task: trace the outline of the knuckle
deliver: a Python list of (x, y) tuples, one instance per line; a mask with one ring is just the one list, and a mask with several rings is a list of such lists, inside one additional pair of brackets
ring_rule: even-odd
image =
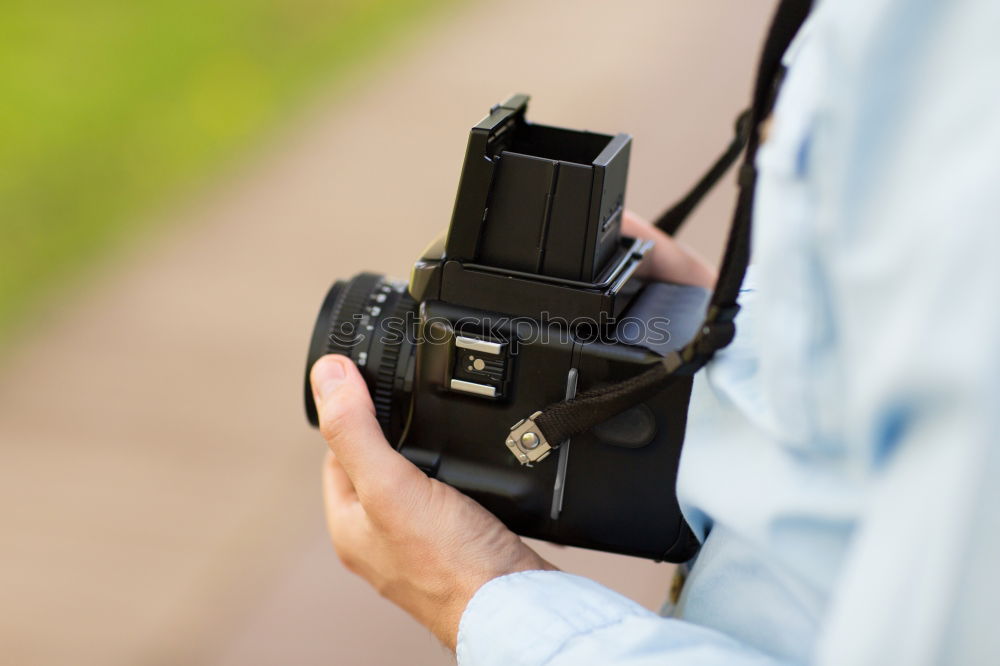
[(335, 552), (342, 566), (351, 572), (356, 573), (358, 564), (356, 556), (348, 550), (341, 548), (335, 547)]
[(359, 553), (365, 552), (362, 528), (355, 520), (342, 520), (336, 526), (330, 525), (330, 539), (336, 555), (341, 564), (348, 570), (356, 574), (360, 572), (363, 563)]

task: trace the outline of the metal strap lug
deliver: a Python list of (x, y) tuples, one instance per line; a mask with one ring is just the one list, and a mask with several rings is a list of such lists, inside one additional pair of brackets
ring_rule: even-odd
[(519, 462), (523, 465), (531, 466), (532, 463), (541, 461), (547, 457), (553, 449), (542, 434), (534, 420), (543, 412), (537, 411), (528, 418), (518, 421), (512, 428), (505, 442), (507, 447)]

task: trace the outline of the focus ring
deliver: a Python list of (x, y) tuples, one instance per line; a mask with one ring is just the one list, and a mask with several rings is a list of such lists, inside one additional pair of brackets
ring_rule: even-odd
[[(384, 432), (388, 433), (390, 428), (395, 390), (395, 379), (401, 350), (405, 336), (397, 334), (394, 339), (385, 337), (382, 340), (382, 353), (375, 377), (372, 395), (378, 421)], [(416, 304), (407, 292), (396, 292), (396, 301), (391, 309), (392, 316), (405, 318), (407, 312), (416, 309)]]

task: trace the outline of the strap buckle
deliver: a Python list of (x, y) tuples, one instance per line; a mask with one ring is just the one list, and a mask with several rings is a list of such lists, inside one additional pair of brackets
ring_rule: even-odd
[(662, 360), (669, 374), (692, 375), (706, 365), (716, 352), (729, 344), (735, 335), (735, 326), (734, 321), (740, 309), (738, 303), (726, 306), (711, 305), (701, 328), (695, 338), (679, 351), (671, 352)]

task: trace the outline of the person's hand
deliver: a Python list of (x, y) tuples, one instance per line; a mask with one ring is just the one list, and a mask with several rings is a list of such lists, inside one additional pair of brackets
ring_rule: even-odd
[(627, 209), (623, 215), (621, 231), (622, 235), (635, 237), (646, 240), (653, 240), (655, 244), (648, 257), (639, 268), (638, 275), (647, 279), (713, 288), (717, 278), (717, 272), (691, 249), (658, 229)]
[(366, 385), (355, 365), (344, 356), (329, 355), (317, 360), (310, 374), (322, 432), (330, 448), (323, 473), (325, 503), (329, 534), (343, 564), (427, 627), (449, 648), (455, 648), (458, 624), (465, 607), (478, 588), (495, 577), (520, 571), (554, 568), (476, 502), (452, 488), (430, 478), (393, 449), (382, 435)]

